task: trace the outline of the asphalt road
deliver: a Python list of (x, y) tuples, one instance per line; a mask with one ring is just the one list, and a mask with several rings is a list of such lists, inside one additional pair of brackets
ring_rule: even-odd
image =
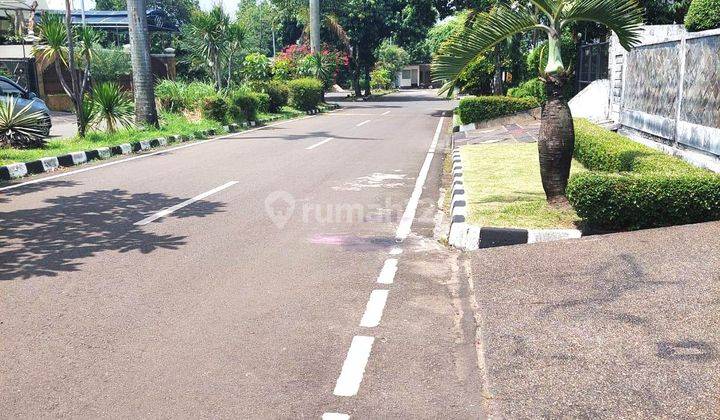
[[(2, 191), (0, 197), (0, 408), (3, 417), (156, 417), (317, 418), (327, 412), (362, 417), (478, 417), (482, 409), (472, 332), (453, 295), (451, 254), (430, 238), (439, 192), (442, 152), (447, 145), (450, 118), (440, 118), (453, 105), (426, 91), (409, 91), (365, 103), (346, 103), (342, 110), (174, 150)], [(392, 277), (392, 259), (397, 259), (397, 274)], [(163, 218), (156, 213), (169, 208)]]

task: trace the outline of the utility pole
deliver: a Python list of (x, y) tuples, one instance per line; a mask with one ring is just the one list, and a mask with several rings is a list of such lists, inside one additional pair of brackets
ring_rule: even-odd
[(319, 51), (320, 47), (320, 9), (319, 0), (309, 0), (310, 12), (310, 42), (311, 52)]

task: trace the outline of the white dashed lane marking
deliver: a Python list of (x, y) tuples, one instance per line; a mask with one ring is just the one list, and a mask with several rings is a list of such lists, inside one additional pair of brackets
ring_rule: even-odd
[(203, 199), (238, 183), (240, 181), (231, 181), (220, 186), (191, 198), (180, 203), (160, 211), (138, 222), (133, 225), (140, 226), (146, 225), (160, 218), (167, 216), (180, 209), (193, 203)]
[(360, 326), (370, 328), (378, 326), (381, 320), (384, 308), (385, 307), (389, 291), (387, 290), (373, 290), (368, 301), (365, 312), (360, 322)]
[(310, 146), (306, 147), (306, 150), (311, 150), (334, 139), (335, 138), (330, 137), (323, 140)]
[(327, 412), (322, 415), (322, 420), (347, 420), (351, 417), (349, 415), (340, 413), (331, 412)]
[(394, 280), (394, 277), (397, 271), (397, 266), (398, 260), (394, 258), (388, 258), (385, 262), (381, 271), (377, 279), (377, 283), (384, 284), (392, 284)]
[(375, 338), (368, 336), (355, 336), (352, 341), (340, 374), (336, 383), (334, 394), (338, 396), (354, 396), (358, 392)]
[(357, 124), (356, 127), (359, 127), (366, 124), (370, 122), (372, 120), (366, 120), (362, 122)]

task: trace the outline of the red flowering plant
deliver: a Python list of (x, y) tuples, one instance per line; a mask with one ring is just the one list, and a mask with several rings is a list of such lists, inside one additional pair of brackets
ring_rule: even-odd
[(310, 53), (310, 48), (305, 44), (299, 45), (291, 45), (283, 49), (281, 53), (276, 56), (274, 63), (274, 73), (276, 78), (285, 79), (294, 78), (304, 76), (312, 76), (317, 78), (322, 81), (326, 88), (331, 86), (341, 68), (349, 66), (349, 58), (348, 54), (329, 47), (325, 44), (319, 53)]

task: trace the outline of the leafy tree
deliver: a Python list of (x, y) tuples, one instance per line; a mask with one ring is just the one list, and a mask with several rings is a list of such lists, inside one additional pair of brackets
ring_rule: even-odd
[[(416, 62), (427, 62), (430, 58), (430, 52), (427, 47), (426, 40), (430, 29), (436, 21), (438, 14), (434, 7), (432, 0), (409, 0), (404, 5), (396, 14), (396, 18), (390, 23), (394, 26), (393, 31), (393, 39), (398, 45), (402, 47), (409, 53), (411, 61)], [(399, 2), (397, 7), (402, 5), (405, 2)]]
[(252, 53), (245, 56), (245, 58), (243, 62), (242, 71), (245, 80), (250, 81), (262, 81), (268, 78), (270, 71), (270, 60), (264, 54), (258, 53)]
[(434, 79), (448, 81), (443, 87), (442, 92), (450, 92), (456, 85), (461, 74), (478, 56), (513, 35), (537, 30), (548, 36), (548, 61), (543, 73), (548, 99), (543, 108), (540, 133), (538, 144), (542, 182), (548, 201), (556, 205), (567, 205), (565, 194), (574, 147), (574, 137), (573, 122), (569, 107), (562, 94), (562, 89), (568, 78), (568, 72), (562, 60), (560, 36), (564, 26), (576, 21), (595, 21), (608, 27), (618, 35), (621, 45), (627, 49), (638, 43), (644, 11), (635, 0), (579, 0), (569, 3), (559, 0), (531, 0), (532, 6), (528, 7), (516, 4), (511, 8), (501, 5), (494, 7), (493, 12), (480, 14), (474, 22), (455, 35), (443, 46), (433, 62)]
[(377, 63), (377, 67), (386, 69), (392, 77), (411, 61), (410, 56), (403, 48), (398, 46), (386, 39), (381, 44), (376, 51)]
[[(199, 10), (199, 5), (198, 0), (146, 0), (146, 6), (147, 10), (163, 10), (171, 21), (178, 26), (186, 24), (190, 21), (193, 12)], [(127, 7), (126, 0), (95, 0), (95, 9), (100, 10), (126, 10)]]

